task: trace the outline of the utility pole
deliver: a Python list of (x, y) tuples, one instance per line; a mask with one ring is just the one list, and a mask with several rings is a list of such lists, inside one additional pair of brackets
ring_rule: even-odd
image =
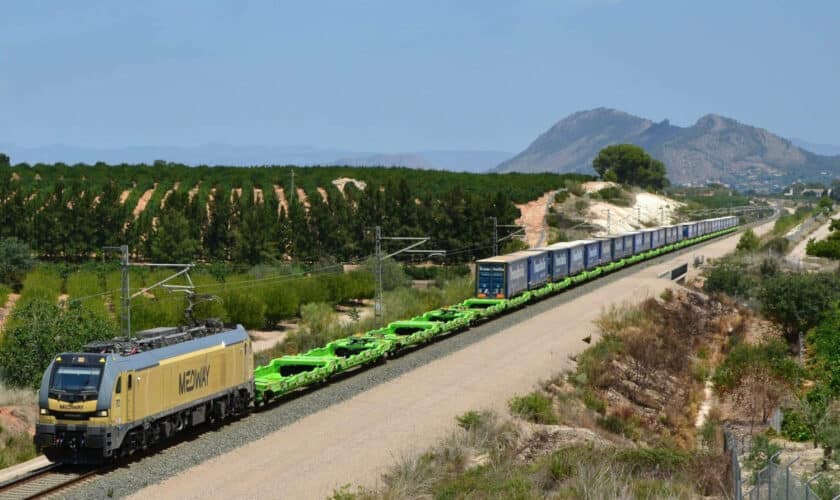
[(376, 245), (375, 243), (376, 265), (376, 287), (375, 316), (378, 325), (382, 315), (382, 295), (383, 291), (382, 278), (382, 267), (381, 244), (381, 226), (376, 226), (375, 231)]
[[(427, 237), (383, 237), (381, 233), (381, 226), (375, 226), (375, 232), (376, 244), (375, 248), (376, 256), (376, 265), (375, 269), (376, 275), (376, 295), (374, 311), (377, 326), (381, 326), (381, 321), (383, 314), (383, 304), (382, 300), (383, 290), (383, 269), (382, 262), (387, 259), (401, 253), (419, 253), (431, 256), (445, 256), (446, 250), (416, 250), (415, 248), (426, 243), (431, 238)], [(396, 240), (400, 241), (411, 242), (408, 246), (386, 255), (382, 255), (382, 240)]]
[(130, 339), (131, 331), (130, 300), (130, 276), (129, 269), (130, 265), (129, 258), (129, 248), (126, 244), (119, 246), (109, 246), (103, 247), (103, 251), (117, 251), (121, 253), (121, 301), (122, 305), (121, 310), (121, 330), (126, 337)]
[[(130, 255), (128, 245), (122, 245), (120, 246), (109, 246), (103, 247), (103, 251), (117, 251), (121, 253), (121, 301), (122, 305), (121, 318), (121, 327), (123, 334), (127, 339), (131, 340), (131, 299), (135, 298), (159, 286), (165, 287), (175, 291), (192, 292), (194, 286), (189, 276), (188, 271), (195, 265), (191, 264), (168, 264), (146, 263), (131, 263), (129, 259)], [(141, 267), (159, 267), (182, 268), (174, 274), (152, 285), (145, 287), (132, 295), (130, 292), (130, 266)], [(186, 286), (180, 285), (166, 285), (166, 283), (181, 275), (185, 275), (188, 283)]]
[[(524, 235), (525, 227), (520, 225), (498, 225), (496, 217), (491, 217), (493, 224), (493, 255), (498, 255), (499, 253), (498, 243), (516, 236), (520, 236)], [(516, 230), (500, 239), (498, 236), (498, 228), (512, 228)]]
[(606, 218), (607, 224), (607, 233), (608, 235), (611, 234), (611, 212), (609, 208), (607, 210), (607, 220)]
[(493, 242), (493, 256), (498, 255), (498, 230), (497, 217), (490, 217), (493, 223), (493, 234), (492, 238)]

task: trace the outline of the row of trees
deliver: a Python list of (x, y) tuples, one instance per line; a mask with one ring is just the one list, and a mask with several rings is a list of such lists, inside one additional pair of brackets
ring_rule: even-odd
[[(127, 243), (139, 257), (166, 261), (223, 260), (253, 264), (287, 258), (307, 262), (349, 261), (365, 257), (373, 252), (372, 226), (381, 226), (384, 235), (430, 236), (435, 247), (454, 252), (450, 260), (459, 261), (489, 254), (491, 230), (490, 216), (510, 225), (519, 214), (513, 203), (562, 185), (565, 177), (548, 174), (532, 176), (488, 176), (402, 169), (382, 169), (383, 182), (370, 181), (362, 191), (349, 183), (342, 193), (328, 182), (323, 186), (329, 197), (325, 201), (314, 188), (305, 202), (287, 190), (288, 207), (280, 206), (271, 180), (261, 185), (264, 195), (255, 198), (253, 179), (284, 173), (283, 169), (238, 169), (204, 169), (210, 178), (224, 178), (228, 183), (211, 186), (211, 181), (195, 179), (197, 169), (184, 172), (185, 182), (171, 180), (180, 167), (137, 167), (138, 180), (134, 181), (125, 200), (125, 176), (133, 171), (128, 167), (113, 167), (114, 178), (102, 179), (111, 172), (98, 167), (54, 167), (53, 172), (40, 167), (36, 178), (28, 167), (0, 167), (0, 237), (16, 237), (26, 242), (42, 257), (56, 259), (86, 259), (108, 244)], [(170, 179), (169, 185), (160, 180), (146, 208), (136, 217), (132, 212), (144, 190), (153, 186), (141, 174)], [(318, 169), (300, 169), (313, 176), (324, 176)], [(370, 169), (360, 169), (352, 175), (369, 174)], [(240, 183), (230, 181), (238, 173)]]

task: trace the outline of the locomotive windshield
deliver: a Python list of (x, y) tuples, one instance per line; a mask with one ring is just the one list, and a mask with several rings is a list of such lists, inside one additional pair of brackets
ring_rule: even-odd
[(96, 366), (57, 365), (53, 374), (50, 386), (50, 390), (60, 394), (65, 393), (79, 393), (96, 394), (99, 387), (102, 371), (102, 367)]

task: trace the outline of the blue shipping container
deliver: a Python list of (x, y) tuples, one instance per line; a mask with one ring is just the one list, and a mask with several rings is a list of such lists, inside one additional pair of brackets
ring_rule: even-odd
[(508, 298), (516, 296), (528, 288), (528, 255), (523, 255), (519, 252), (480, 260), (476, 262), (476, 296), (482, 298)]
[(600, 257), (601, 245), (600, 241), (594, 240), (584, 240), (579, 243), (582, 243), (585, 249), (584, 256), (584, 267), (588, 270), (592, 269), (600, 265)]
[(532, 251), (523, 251), (519, 253), (528, 254), (528, 288), (533, 289), (538, 288), (548, 282), (549, 276), (548, 253), (543, 250), (536, 250)]

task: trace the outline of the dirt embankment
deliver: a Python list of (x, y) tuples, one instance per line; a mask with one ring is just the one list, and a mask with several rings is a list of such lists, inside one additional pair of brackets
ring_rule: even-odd
[(550, 205), (552, 204), (557, 191), (555, 190), (546, 193), (538, 199), (522, 204), (515, 205), (520, 210), (521, 216), (514, 222), (525, 227), (525, 240), (530, 248), (540, 247), (547, 243), (547, 231), (546, 216)]

